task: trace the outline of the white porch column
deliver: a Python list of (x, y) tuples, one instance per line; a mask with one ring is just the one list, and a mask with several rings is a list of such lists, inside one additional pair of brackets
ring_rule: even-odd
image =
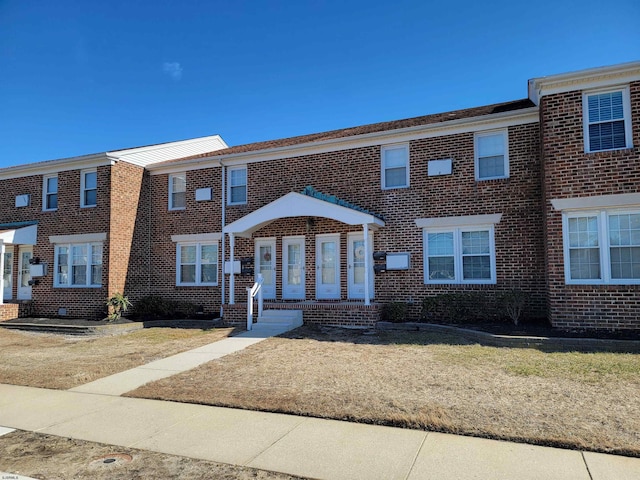
[(370, 305), (370, 280), (371, 274), (370, 270), (371, 266), (371, 253), (369, 247), (369, 239), (368, 241), (369, 231), (368, 224), (363, 224), (364, 244), (364, 268), (365, 270), (364, 287), (365, 305)]
[(0, 240), (0, 273), (2, 276), (2, 280), (0, 283), (1, 287), (0, 298), (0, 305), (4, 303), (4, 266), (5, 250), (5, 246), (2, 240)]
[(230, 247), (230, 271), (229, 294), (229, 304), (235, 304), (235, 284), (234, 261), (234, 257), (235, 237), (233, 233), (229, 233)]

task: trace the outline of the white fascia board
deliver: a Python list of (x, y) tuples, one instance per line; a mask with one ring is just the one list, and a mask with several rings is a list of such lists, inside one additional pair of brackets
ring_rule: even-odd
[(515, 111), (454, 120), (399, 129), (389, 130), (322, 141), (263, 150), (224, 155), (220, 155), (176, 162), (180, 166), (162, 167), (150, 167), (154, 174), (177, 172), (188, 170), (204, 169), (222, 165), (229, 166), (316, 154), (372, 146), (406, 142), (419, 139), (439, 137), (449, 135), (490, 130), (539, 122), (538, 107), (531, 107)]
[(631, 193), (627, 194), (619, 194), (584, 197), (578, 197), (558, 199), (551, 199), (551, 203), (555, 210), (563, 211), (570, 210), (583, 210), (605, 208), (640, 206), (640, 193)]
[(203, 242), (220, 241), (222, 237), (222, 232), (212, 232), (214, 233), (194, 234), (190, 234), (172, 235), (171, 238), (172, 242), (176, 243), (197, 242)]
[(104, 242), (107, 237), (107, 233), (89, 233), (85, 234), (65, 235), (55, 235), (49, 236), (49, 244), (81, 243)]
[(93, 168), (115, 164), (118, 161), (105, 153), (95, 154), (36, 163), (9, 167), (0, 169), (0, 180), (33, 176), (40, 175), (47, 175), (70, 170)]
[(467, 216), (445, 217), (439, 217), (418, 219), (414, 220), (418, 228), (437, 228), (460, 227), (478, 226), (489, 225), (494, 225), (500, 222), (502, 213), (496, 214), (475, 215)]
[(626, 84), (631, 82), (640, 80), (640, 62), (636, 61), (617, 65), (596, 68), (536, 78), (529, 80), (529, 98), (537, 105), (542, 96), (579, 90), (586, 90), (619, 85)]
[(37, 241), (37, 224), (0, 232), (0, 242), (5, 244), (22, 245), (35, 245)]

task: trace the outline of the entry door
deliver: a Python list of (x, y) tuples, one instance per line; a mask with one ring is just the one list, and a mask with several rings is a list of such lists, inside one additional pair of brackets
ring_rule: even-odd
[(332, 234), (330, 235), (320, 235), (316, 236), (316, 295), (317, 299), (340, 299), (340, 234)]
[[(352, 299), (365, 299), (365, 252), (364, 235), (360, 233), (348, 233), (348, 296)], [(372, 256), (373, 248), (372, 236), (369, 234), (369, 253), (370, 257), (369, 292), (370, 299), (374, 297), (374, 286), (373, 263)]]
[(13, 279), (12, 275), (13, 269), (13, 251), (6, 251), (4, 255), (3, 287), (3, 299), (12, 299), (12, 293)]
[(262, 274), (263, 278), (263, 298), (270, 299), (275, 299), (276, 273), (276, 244), (275, 239), (257, 239), (255, 245), (255, 264), (256, 279), (258, 274)]
[(17, 298), (26, 300), (31, 299), (31, 293), (32, 289), (28, 282), (31, 280), (30, 271), (30, 261), (32, 257), (32, 247), (21, 246), (19, 247), (18, 284)]
[(284, 237), (282, 241), (282, 277), (283, 281), (282, 296), (283, 299), (305, 299), (305, 237)]

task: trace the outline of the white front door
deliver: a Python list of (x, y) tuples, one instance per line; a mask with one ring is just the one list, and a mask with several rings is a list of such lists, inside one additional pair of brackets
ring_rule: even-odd
[[(13, 270), (13, 251), (5, 251), (4, 258), (3, 285), (3, 299), (12, 299), (13, 275), (12, 277)], [(9, 249), (13, 249), (13, 245), (5, 248)]]
[(340, 299), (340, 234), (332, 234), (328, 235), (316, 235), (316, 299)]
[(305, 237), (284, 237), (282, 241), (282, 299), (305, 299)]
[(32, 288), (29, 282), (31, 280), (30, 271), (30, 261), (32, 257), (32, 246), (19, 246), (18, 284), (17, 298), (26, 300), (31, 299), (31, 294)]
[(268, 299), (276, 299), (276, 244), (275, 239), (256, 239), (255, 246), (255, 267), (256, 279), (258, 274), (262, 274), (263, 278), (263, 298)]
[[(350, 299), (364, 299), (365, 295), (365, 252), (364, 235), (361, 233), (348, 233), (348, 295)], [(370, 299), (374, 298), (373, 279), (373, 261), (372, 256), (373, 248), (372, 236), (369, 234), (369, 253), (370, 257), (369, 282), (369, 293)]]

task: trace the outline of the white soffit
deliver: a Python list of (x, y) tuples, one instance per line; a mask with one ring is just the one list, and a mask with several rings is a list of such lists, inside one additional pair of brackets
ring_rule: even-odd
[(494, 225), (500, 222), (502, 214), (497, 214), (475, 215), (469, 216), (445, 217), (441, 217), (418, 219), (415, 220), (416, 225), (420, 228), (434, 228), (457, 227), (461, 227), (487, 225)]
[(35, 245), (37, 241), (37, 225), (33, 224), (28, 226), (0, 231), (0, 241), (5, 244), (22, 245)]
[(113, 165), (116, 161), (103, 153), (67, 158), (14, 166), (4, 168), (0, 169), (0, 180), (32, 176), (53, 174), (64, 171), (80, 169), (94, 168), (107, 165)]
[(249, 238), (253, 232), (278, 219), (294, 217), (321, 217), (335, 220), (350, 225), (360, 225), (367, 224), (373, 227), (385, 226), (385, 222), (373, 215), (294, 192), (291, 192), (230, 224), (223, 228), (223, 232)]
[(566, 210), (579, 210), (603, 208), (627, 207), (640, 205), (640, 193), (630, 193), (628, 194), (621, 194), (585, 197), (579, 197), (559, 199), (552, 199), (551, 203), (554, 209), (563, 211)]

